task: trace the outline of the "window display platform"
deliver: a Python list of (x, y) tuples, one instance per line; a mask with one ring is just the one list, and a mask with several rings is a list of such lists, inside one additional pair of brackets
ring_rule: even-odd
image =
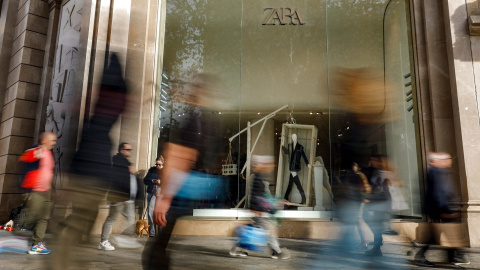
[[(249, 218), (254, 216), (253, 213), (248, 210), (244, 209), (193, 209), (193, 217), (200, 218)], [(315, 211), (283, 210), (279, 210), (275, 215), (275, 217), (285, 219), (321, 219), (330, 220), (333, 216), (332, 211)]]

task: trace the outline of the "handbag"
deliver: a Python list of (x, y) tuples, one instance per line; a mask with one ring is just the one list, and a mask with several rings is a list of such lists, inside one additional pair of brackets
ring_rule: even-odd
[(401, 191), (401, 188), (399, 187), (393, 186), (389, 186), (389, 189), (392, 200), (392, 205), (391, 210), (394, 211), (400, 211), (409, 209), (409, 206), (406, 201)]

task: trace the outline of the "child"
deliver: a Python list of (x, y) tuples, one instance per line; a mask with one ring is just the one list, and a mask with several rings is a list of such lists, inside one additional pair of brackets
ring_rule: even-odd
[[(266, 195), (267, 192), (265, 182), (269, 177), (275, 168), (273, 156), (260, 156), (254, 155), (252, 158), (253, 170), (254, 174), (252, 184), (250, 201), (250, 211), (256, 215), (253, 219), (254, 225), (263, 228), (269, 232), (269, 238), (268, 243), (272, 249), (273, 252), (270, 258), (277, 259), (286, 259), (290, 258), (286, 251), (282, 252), (279, 245), (277, 233), (276, 222), (268, 217), (265, 216), (265, 213), (272, 213), (276, 211), (276, 206), (270, 203)], [(240, 249), (238, 242), (232, 248), (230, 252), (230, 256), (241, 256), (243, 257), (249, 255)]]

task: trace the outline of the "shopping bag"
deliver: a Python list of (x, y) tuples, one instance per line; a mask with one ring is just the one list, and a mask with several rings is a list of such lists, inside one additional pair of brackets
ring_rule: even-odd
[(238, 245), (242, 248), (258, 252), (263, 252), (267, 246), (268, 240), (268, 231), (262, 228), (259, 228), (252, 225), (239, 225), (236, 230), (236, 234), (238, 238)]

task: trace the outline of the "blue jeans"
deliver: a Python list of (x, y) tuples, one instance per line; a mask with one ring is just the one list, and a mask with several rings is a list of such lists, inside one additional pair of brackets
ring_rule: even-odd
[(153, 221), (153, 213), (155, 205), (156, 197), (154, 193), (152, 192), (153, 193), (148, 193), (147, 200), (148, 221), (149, 226), (150, 224), (149, 230), (149, 234), (152, 235), (156, 235), (155, 224)]

